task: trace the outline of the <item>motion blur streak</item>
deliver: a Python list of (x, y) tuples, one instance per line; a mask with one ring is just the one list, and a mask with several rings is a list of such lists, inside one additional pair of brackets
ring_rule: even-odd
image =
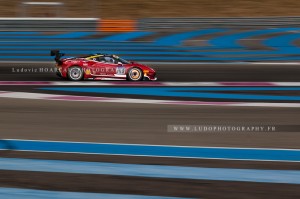
[(198, 106), (202, 105), (221, 106), (241, 106), (248, 107), (246, 106), (253, 107), (284, 107), (289, 108), (300, 107), (300, 103), (276, 103), (270, 102), (272, 103), (266, 102), (230, 102), (224, 101), (226, 102), (220, 101), (192, 101), (170, 100), (165, 100), (143, 99), (119, 98), (98, 97), (88, 96), (61, 95), (57, 95), (41, 93), (14, 92), (0, 91), (0, 98), (30, 99), (50, 100), (65, 101), (73, 101), (96, 102), (103, 102), (121, 103), (144, 104), (155, 104), (168, 105), (166, 104), (175, 105), (191, 105)]
[[(271, 95), (257, 95), (246, 93), (248, 94), (236, 94), (216, 93), (210, 91), (273, 91), (300, 91), (300, 87), (264, 87), (237, 87), (233, 88), (229, 87), (215, 88), (204, 87), (206, 88), (199, 87), (195, 87), (191, 88), (187, 87), (150, 88), (117, 88), (119, 87), (111, 88), (75, 87), (43, 87), (42, 90), (63, 91), (73, 92), (94, 93), (99, 93), (120, 94), (125, 96), (128, 95), (140, 95), (153, 96), (176, 97), (186, 97), (195, 98), (202, 99), (200, 98), (221, 99), (227, 99), (250, 100), (272, 100), (277, 101), (281, 100), (294, 101), (300, 101), (300, 96)], [(205, 91), (207, 92), (200, 92)]]
[[(19, 0), (2, 0), (0, 6), (0, 199), (38, 199), (43, 198), (80, 199), (117, 198), (132, 199), (179, 199), (188, 198), (223, 199), (300, 199), (300, 117), (300, 49), (299, 0), (237, 0), (233, 1), (189, 0), (123, 0), (119, 1), (105, 0), (65, 0), (24, 2)], [(93, 81), (106, 74), (99, 71), (98, 78), (88, 76), (102, 59), (90, 56), (96, 54), (115, 54), (129, 61), (132, 67), (139, 67), (138, 62), (155, 69), (158, 81)], [(74, 57), (89, 58), (90, 70), (77, 70), (86, 80), (81, 82), (67, 81), (59, 77), (61, 71), (71, 73), (71, 69), (59, 67), (71, 62), (73, 67), (79, 64)], [(58, 50), (67, 58), (63, 64), (49, 56), (50, 50), (59, 57)], [(110, 67), (119, 69), (127, 63), (116, 59)], [(198, 130), (203, 126), (221, 129), (216, 131)], [(140, 75), (146, 76), (153, 72), (141, 69)], [(261, 128), (260, 130), (250, 130), (245, 126)], [(126, 70), (122, 72), (123, 77), (130, 77)]]
[(187, 198), (172, 197), (152, 196), (133, 195), (123, 194), (110, 194), (92, 193), (74, 192), (52, 191), (38, 190), (30, 189), (8, 188), (0, 188), (0, 195), (6, 199), (39, 199), (43, 198), (52, 199), (85, 199), (83, 198), (89, 199), (87, 198), (96, 199), (189, 199)]
[(30, 171), (41, 172), (55, 172), (70, 173), (93, 174), (118, 175), (125, 176), (147, 177), (160, 178), (192, 179), (197, 180), (211, 180), (234, 181), (259, 182), (274, 183), (300, 184), (300, 171), (294, 170), (287, 171), (275, 170), (238, 169), (211, 168), (170, 166), (148, 165), (126, 164), (106, 163), (96, 162), (98, 163), (88, 162), (52, 160), (40, 160), (26, 159), (4, 158), (0, 158), (0, 169), (5, 170)]
[(132, 144), (110, 143), (73, 142), (48, 141), (34, 140), (0, 140), (0, 149), (5, 150), (27, 151), (48, 152), (71, 153), (96, 154), (117, 155), (142, 156), (159, 157), (193, 158), (202, 159), (218, 159), (241, 160), (266, 161), (300, 162), (300, 150), (292, 149), (247, 148), (220, 147), (182, 146), (158, 145)]

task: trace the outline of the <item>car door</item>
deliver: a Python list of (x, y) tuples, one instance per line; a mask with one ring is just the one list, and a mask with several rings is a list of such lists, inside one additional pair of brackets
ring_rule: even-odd
[(117, 60), (111, 56), (108, 56), (104, 57), (104, 58), (106, 62), (105, 65), (106, 71), (106, 75), (110, 77), (115, 77), (116, 71), (117, 73), (117, 69), (118, 63), (117, 65)]
[(114, 69), (110, 71), (114, 71), (114, 77), (123, 78), (121, 79), (126, 78), (126, 67), (128, 67), (128, 63), (122, 61), (118, 56), (114, 55), (112, 55), (112, 58), (114, 58), (114, 63), (115, 63), (113, 67), (114, 67)]
[(94, 58), (95, 64), (93, 66), (93, 75), (96, 76), (105, 76), (107, 75), (107, 71), (106, 70), (107, 64), (103, 56), (99, 56), (99, 57)]
[(93, 66), (93, 70), (92, 74), (95, 76), (99, 76), (110, 77), (114, 78), (115, 77), (126, 77), (126, 73), (125, 66), (120, 62), (118, 62), (118, 59), (113, 57), (114, 56), (100, 56), (96, 58), (93, 58), (93, 61), (95, 61), (95, 63)]

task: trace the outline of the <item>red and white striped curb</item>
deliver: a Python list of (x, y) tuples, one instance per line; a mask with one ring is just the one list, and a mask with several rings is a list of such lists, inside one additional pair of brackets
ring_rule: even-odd
[(247, 102), (217, 102), (195, 101), (165, 100), (143, 99), (118, 98), (99, 97), (85, 96), (63, 95), (59, 95), (39, 93), (18, 92), (0, 91), (0, 98), (5, 98), (26, 99), (49, 100), (70, 101), (74, 101), (97, 102), (104, 102), (121, 103), (152, 104), (156, 104), (167, 105), (165, 104), (174, 105), (203, 105), (226, 106), (231, 106), (260, 107), (300, 107), (300, 103), (279, 103)]
[(139, 83), (133, 82), (111, 82), (85, 81), (79, 82), (57, 81), (0, 81), (0, 86), (26, 86), (30, 85), (45, 86), (300, 86), (300, 82), (137, 82)]

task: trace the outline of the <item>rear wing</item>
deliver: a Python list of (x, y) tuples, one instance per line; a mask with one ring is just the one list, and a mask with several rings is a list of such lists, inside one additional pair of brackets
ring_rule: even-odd
[(50, 52), (50, 56), (55, 56), (54, 60), (59, 64), (61, 64), (62, 63), (60, 59), (61, 59), (61, 57), (65, 55), (64, 53), (60, 53), (60, 51), (58, 50), (51, 50)]

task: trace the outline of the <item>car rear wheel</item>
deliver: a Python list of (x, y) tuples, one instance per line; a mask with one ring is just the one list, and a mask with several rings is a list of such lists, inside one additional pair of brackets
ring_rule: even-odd
[(128, 71), (127, 78), (129, 81), (141, 81), (143, 78), (143, 73), (141, 69), (139, 68), (132, 68)]
[(83, 71), (81, 67), (77, 66), (72, 66), (74, 67), (70, 67), (68, 70), (68, 78), (73, 81), (78, 81), (82, 80), (83, 76)]

